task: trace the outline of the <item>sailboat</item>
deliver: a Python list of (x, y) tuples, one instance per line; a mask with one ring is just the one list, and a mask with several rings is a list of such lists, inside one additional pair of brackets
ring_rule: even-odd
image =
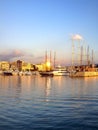
[[(72, 77), (87, 77), (98, 76), (98, 70), (95, 66), (94, 68), (93, 57), (93, 49), (92, 52), (92, 62), (90, 65), (89, 52), (89, 45), (87, 49), (87, 52), (86, 57), (87, 55), (86, 59), (87, 57), (87, 61), (86, 65), (82, 65), (82, 57), (83, 53), (82, 55), (83, 49), (82, 47), (81, 53), (80, 57), (81, 55), (81, 65), (78, 65), (76, 70), (75, 66), (73, 66), (73, 65), (72, 63), (72, 67), (74, 67), (74, 71), (73, 70), (71, 71), (69, 76)], [(74, 53), (73, 52), (73, 54), (74, 54)], [(72, 62), (73, 64), (73, 61)]]
[(53, 70), (51, 68), (51, 50), (50, 53), (50, 60), (48, 60), (47, 54), (47, 50), (45, 53), (45, 70), (43, 71), (39, 71), (39, 74), (42, 76), (53, 76)]

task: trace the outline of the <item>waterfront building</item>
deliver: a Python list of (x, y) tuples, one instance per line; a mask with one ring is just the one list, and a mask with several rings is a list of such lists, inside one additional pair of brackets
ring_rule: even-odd
[(39, 64), (37, 64), (36, 67), (37, 67), (39, 71), (45, 71), (45, 64), (43, 63)]
[(4, 71), (7, 70), (11, 69), (10, 68), (10, 63), (6, 61), (1, 61), (0, 64), (0, 69)]
[(12, 71), (18, 70), (17, 67), (17, 62), (11, 62), (10, 65), (10, 70), (14, 70)]
[(32, 64), (23, 62), (22, 65), (22, 71), (30, 71), (31, 69), (31, 65)]
[(17, 69), (20, 71), (22, 71), (22, 61), (21, 60), (17, 60)]
[(0, 71), (1, 69), (1, 61), (0, 63)]
[(45, 71), (46, 70), (46, 66), (45, 63), (40, 63), (42, 64), (38, 64), (36, 65), (39, 71)]

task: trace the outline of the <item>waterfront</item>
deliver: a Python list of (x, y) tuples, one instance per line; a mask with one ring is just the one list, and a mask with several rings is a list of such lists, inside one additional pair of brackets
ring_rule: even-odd
[(61, 76), (53, 77), (44, 77), (33, 75), (35, 76), (0, 76), (0, 130), (21, 130), (19, 129), (26, 130), (65, 130), (69, 129), (76, 130), (97, 130), (98, 128), (98, 77), (73, 78), (72, 78), (65, 76), (59, 77)]

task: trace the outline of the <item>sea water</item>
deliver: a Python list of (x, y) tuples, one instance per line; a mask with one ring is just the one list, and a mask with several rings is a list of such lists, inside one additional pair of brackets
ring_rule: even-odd
[(39, 76), (0, 76), (0, 130), (98, 130), (98, 77), (73, 78), (66, 76), (43, 77)]

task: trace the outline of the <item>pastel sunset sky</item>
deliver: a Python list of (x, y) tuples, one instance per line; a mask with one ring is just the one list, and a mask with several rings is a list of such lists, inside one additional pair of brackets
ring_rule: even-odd
[(55, 51), (58, 63), (69, 64), (71, 63), (71, 56), (72, 54), (71, 49), (72, 39), (76, 40), (76, 39), (80, 38), (83, 44), (89, 45), (90, 49), (94, 50), (94, 59), (97, 64), (98, 62), (98, 8), (98, 0), (0, 0), (0, 61), (2, 60), (6, 60), (10, 61), (19, 59), (24, 60), (26, 60), (35, 63), (39, 63), (44, 61), (45, 50), (49, 53), (51, 49), (51, 53), (54, 54)]

